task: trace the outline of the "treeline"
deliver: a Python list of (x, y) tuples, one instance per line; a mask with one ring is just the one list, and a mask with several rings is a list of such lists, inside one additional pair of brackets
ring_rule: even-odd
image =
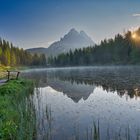
[(13, 44), (5, 40), (0, 39), (0, 65), (9, 66), (39, 66), (46, 65), (46, 58), (44, 54), (39, 55), (35, 54), (33, 55), (26, 51), (17, 47), (14, 47)]
[(121, 34), (116, 35), (114, 39), (110, 39), (106, 40), (106, 39), (103, 41), (98, 45), (93, 46), (82, 49), (77, 49), (73, 52), (71, 51), (65, 54), (60, 54), (59, 56), (55, 57), (51, 57), (48, 59), (48, 63), (53, 66), (69, 66), (88, 65), (98, 65), (119, 64), (140, 64), (140, 28), (134, 32), (129, 31), (123, 35), (119, 35)]

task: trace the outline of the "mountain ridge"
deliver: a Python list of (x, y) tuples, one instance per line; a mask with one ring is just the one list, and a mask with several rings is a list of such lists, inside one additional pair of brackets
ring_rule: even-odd
[(62, 53), (66, 53), (70, 51), (70, 50), (74, 51), (76, 49), (82, 48), (95, 45), (95, 44), (91, 38), (83, 31), (78, 32), (75, 28), (72, 28), (70, 31), (61, 38), (60, 39), (59, 41), (56, 41), (49, 46), (48, 48), (43, 47), (33, 48), (27, 49), (28, 52), (33, 53), (45, 53), (47, 57), (52, 56), (56, 56)]

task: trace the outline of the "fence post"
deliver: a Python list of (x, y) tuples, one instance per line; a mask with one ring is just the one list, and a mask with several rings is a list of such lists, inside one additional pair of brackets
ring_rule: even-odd
[(7, 77), (9, 82), (10, 78), (10, 71), (7, 70), (8, 74)]
[(16, 78), (18, 81), (18, 79), (20, 72), (17, 72), (17, 76)]

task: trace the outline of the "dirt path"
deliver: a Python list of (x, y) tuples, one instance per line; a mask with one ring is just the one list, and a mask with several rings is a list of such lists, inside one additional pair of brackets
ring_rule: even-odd
[(7, 80), (3, 79), (5, 80), (0, 80), (0, 86), (6, 83)]

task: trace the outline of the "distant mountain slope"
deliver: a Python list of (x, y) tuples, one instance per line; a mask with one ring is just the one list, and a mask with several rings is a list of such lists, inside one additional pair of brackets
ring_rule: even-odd
[(41, 47), (37, 48), (31, 48), (26, 50), (31, 53), (36, 53), (41, 54), (45, 52), (43, 51), (47, 49), (46, 48)]
[(78, 30), (77, 32), (74, 28), (72, 29), (67, 33), (69, 34), (64, 35), (64, 37), (59, 40), (61, 41), (57, 41), (53, 43), (47, 48), (38, 48), (28, 49), (29, 52), (34, 53), (45, 53), (47, 57), (48, 56), (56, 56), (60, 54), (61, 53), (65, 53), (71, 50), (72, 50), (72, 51), (76, 49), (85, 47), (89, 46), (93, 46), (95, 44), (89, 36), (83, 31), (78, 32)]

